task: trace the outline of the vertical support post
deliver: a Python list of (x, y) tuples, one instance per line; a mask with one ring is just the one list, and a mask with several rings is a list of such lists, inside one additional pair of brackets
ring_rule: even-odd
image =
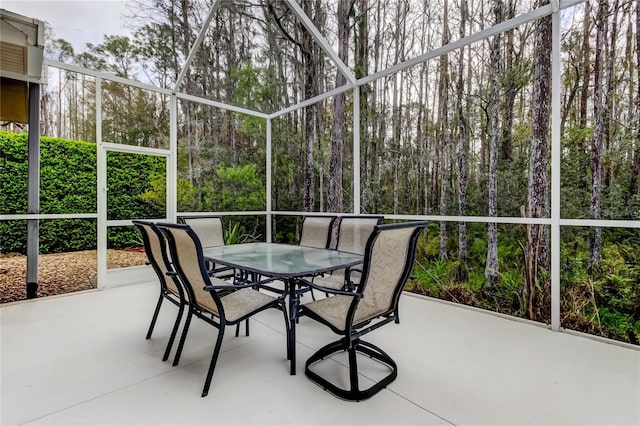
[[(37, 83), (29, 83), (29, 113), (28, 158), (28, 214), (39, 214), (40, 178), (40, 117), (39, 113), (40, 95), (40, 85)], [(39, 219), (27, 219), (27, 278), (26, 283), (27, 299), (37, 298), (38, 282), (39, 231)]]
[(266, 189), (265, 187), (266, 195), (266, 242), (272, 242), (272, 171), (272, 119), (267, 117), (266, 128)]
[(97, 285), (98, 289), (104, 288), (106, 283), (107, 267), (107, 162), (107, 154), (102, 141), (102, 78), (97, 75), (96, 80), (96, 146), (97, 150), (96, 154), (97, 160), (97, 215)]
[(555, 331), (560, 331), (560, 216), (561, 160), (561, 130), (560, 126), (561, 116), (561, 51), (560, 28), (560, 12), (556, 9), (552, 15), (552, 73), (551, 146), (551, 328)]
[(178, 147), (177, 138), (178, 140), (178, 130), (177, 121), (178, 117), (177, 112), (177, 97), (175, 93), (172, 93), (170, 97), (170, 157), (167, 161), (169, 162), (167, 166), (166, 205), (166, 211), (167, 219), (172, 222), (176, 222), (177, 218), (177, 169)]
[(353, 109), (354, 107), (353, 116), (353, 198), (354, 202), (353, 211), (357, 216), (361, 211), (361, 178), (360, 171), (361, 169), (360, 164), (361, 160), (360, 153), (360, 86), (355, 85), (353, 92)]

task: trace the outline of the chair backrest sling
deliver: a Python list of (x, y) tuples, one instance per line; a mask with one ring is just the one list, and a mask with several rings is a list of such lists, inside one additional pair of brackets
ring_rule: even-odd
[(411, 222), (402, 224), (380, 225), (375, 228), (367, 244), (363, 267), (363, 275), (356, 291), (364, 296), (357, 303), (353, 324), (357, 324), (370, 319), (396, 310), (401, 293), (407, 281), (414, 262), (418, 236), (426, 226), (426, 222)]
[(154, 223), (145, 221), (134, 220), (133, 223), (140, 231), (142, 236), (146, 254), (149, 262), (159, 278), (161, 286), (176, 294), (180, 294), (179, 284), (176, 284), (176, 280), (167, 274), (172, 269), (170, 260), (168, 256), (166, 241), (162, 233)]
[(327, 248), (329, 245), (331, 237), (332, 226), (336, 218), (335, 216), (306, 216), (303, 222), (299, 245), (301, 246), (317, 248)]
[(338, 230), (337, 250), (342, 251), (360, 254), (364, 254), (366, 244), (376, 225), (380, 224), (382, 220), (383, 216), (346, 216), (341, 218)]
[(217, 216), (209, 216), (205, 217), (182, 217), (181, 219), (183, 223), (189, 225), (198, 237), (202, 247), (214, 247), (224, 245), (224, 229), (221, 217)]
[(210, 292), (203, 289), (206, 285), (210, 284), (200, 241), (193, 229), (188, 225), (163, 224), (159, 227), (164, 231), (168, 238), (170, 251), (174, 266), (180, 277), (189, 295), (191, 301), (219, 317), (224, 315), (219, 297), (215, 291)]

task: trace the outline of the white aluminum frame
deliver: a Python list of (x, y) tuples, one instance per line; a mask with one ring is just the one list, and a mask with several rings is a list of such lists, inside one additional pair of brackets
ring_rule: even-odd
[[(353, 90), (354, 123), (360, 123), (359, 99), (361, 86), (500, 33), (548, 15), (552, 16), (552, 43), (551, 166), (551, 216), (546, 218), (416, 215), (385, 215), (387, 219), (406, 220), (421, 220), (453, 222), (549, 225), (551, 230), (551, 329), (555, 331), (562, 330), (560, 319), (560, 232), (562, 226), (640, 228), (640, 221), (626, 220), (608, 220), (562, 219), (560, 194), (561, 146), (560, 122), (561, 112), (561, 66), (560, 11), (580, 4), (586, 0), (551, 0), (550, 4), (513, 18), (368, 76), (358, 79), (342, 61), (305, 14), (295, 0), (287, 0), (288, 5), (347, 79), (347, 84), (279, 111), (268, 114), (198, 97), (177, 91), (219, 5), (216, 0), (211, 7), (206, 21), (189, 53), (185, 66), (172, 90), (121, 78), (111, 74), (89, 70), (73, 65), (47, 60), (45, 65), (96, 77), (96, 130), (98, 179), (97, 213), (65, 214), (22, 214), (0, 215), (0, 220), (49, 219), (75, 218), (82, 219), (97, 219), (98, 235), (98, 286), (103, 286), (106, 279), (106, 266), (107, 226), (131, 225), (131, 221), (108, 221), (106, 217), (106, 152), (110, 150), (163, 156), (167, 156), (167, 220), (175, 221), (178, 215), (195, 217), (210, 215), (212, 212), (177, 212), (177, 135), (178, 99), (190, 101), (266, 119), (266, 211), (216, 212), (217, 215), (265, 215), (267, 224), (267, 242), (272, 240), (272, 216), (332, 215), (325, 212), (272, 211), (272, 120), (283, 115), (347, 91)], [(170, 96), (170, 138), (168, 150), (135, 147), (102, 142), (101, 86), (104, 79)], [(360, 214), (360, 125), (354, 125), (353, 132), (354, 179), (353, 184), (353, 214)]]

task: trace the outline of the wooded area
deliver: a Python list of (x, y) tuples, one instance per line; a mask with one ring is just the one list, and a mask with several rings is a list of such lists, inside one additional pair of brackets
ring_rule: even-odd
[[(353, 170), (354, 95), (349, 90), (273, 119), (273, 210), (352, 212), (354, 173), (360, 173), (362, 213), (482, 216), (549, 217), (551, 29), (550, 17), (546, 17), (359, 87), (360, 170)], [(640, 220), (640, 1), (590, 1), (562, 13), (562, 114), (561, 217)], [(222, 1), (178, 91), (265, 113), (276, 112), (345, 84), (347, 80), (288, 6), (279, 0)], [(420, 292), (544, 322), (549, 322), (549, 226), (512, 226), (439, 222), (430, 226), (418, 270)], [(443, 0), (439, 1), (311, 0), (300, 2), (305, 13), (358, 79), (367, 76), (545, 4), (549, 0)], [(640, 234), (639, 229), (562, 228), (563, 325), (636, 343), (640, 338)], [(264, 210), (264, 194), (241, 205), (220, 205), (223, 173), (235, 173), (240, 183), (261, 192), (265, 181), (266, 120), (180, 98), (178, 131), (179, 149), (178, 211)], [(47, 57), (170, 88), (177, 81), (191, 47), (209, 11), (211, 0), (138, 0), (131, 3), (132, 37), (106, 35), (103, 42), (76, 53), (68, 42), (53, 38), (47, 49)], [(169, 97), (105, 80), (102, 84), (102, 141), (167, 148), (169, 139)], [(95, 80), (79, 74), (54, 69), (42, 100), (42, 134), (95, 142)], [(276, 235), (286, 235), (287, 229), (276, 220)]]

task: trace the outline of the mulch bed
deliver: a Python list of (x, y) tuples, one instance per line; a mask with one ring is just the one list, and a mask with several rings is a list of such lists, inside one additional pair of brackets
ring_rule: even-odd
[[(92, 250), (40, 255), (38, 267), (39, 274), (38, 297), (62, 294), (95, 288), (97, 272), (97, 250)], [(26, 299), (26, 256), (17, 254), (0, 254), (0, 303), (6, 303)], [(109, 269), (143, 265), (147, 259), (143, 249), (134, 248), (125, 250), (108, 250), (107, 256)]]

